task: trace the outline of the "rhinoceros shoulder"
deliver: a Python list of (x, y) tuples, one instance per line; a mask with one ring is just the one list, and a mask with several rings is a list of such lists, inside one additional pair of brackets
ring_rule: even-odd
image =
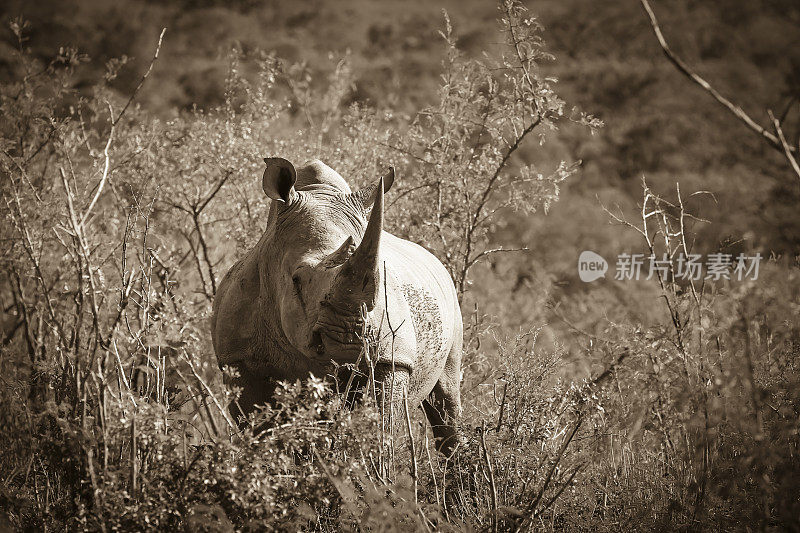
[(249, 254), (233, 266), (220, 282), (212, 310), (212, 340), (221, 366), (234, 363), (246, 355), (255, 335), (254, 319), (259, 291), (259, 280), (257, 264)]

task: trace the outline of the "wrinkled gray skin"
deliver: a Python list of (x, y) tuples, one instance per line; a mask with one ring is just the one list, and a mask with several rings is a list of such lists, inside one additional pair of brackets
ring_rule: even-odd
[[(297, 169), (288, 160), (268, 157), (262, 188), (272, 200), (266, 230), (257, 245), (224, 276), (213, 304), (212, 327), (213, 344), (220, 366), (231, 365), (241, 374), (234, 384), (243, 390), (235, 415), (245, 414), (270, 401), (276, 381), (329, 375), (336, 364), (355, 363), (363, 346), (362, 331), (378, 346), (374, 354), (376, 379), (384, 382), (384, 391), (392, 391), (395, 414), (406, 390), (409, 406), (422, 404), (433, 429), (440, 450), (449, 454), (456, 442), (454, 424), (461, 411), (459, 388), (463, 325), (456, 292), (448, 272), (434, 256), (418, 245), (383, 232), (383, 193), (391, 187), (394, 177), (393, 171), (362, 191), (352, 192), (342, 177), (319, 160)], [(362, 308), (368, 311), (362, 323)], [(367, 211), (373, 209), (367, 222)]]

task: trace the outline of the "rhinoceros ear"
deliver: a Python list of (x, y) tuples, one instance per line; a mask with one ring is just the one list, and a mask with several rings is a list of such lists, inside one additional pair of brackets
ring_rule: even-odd
[[(379, 182), (359, 190), (353, 194), (356, 200), (361, 203), (364, 209), (368, 209), (373, 206), (377, 197), (377, 191)], [(395, 178), (395, 172), (393, 167), (390, 167), (386, 173), (382, 178), (383, 182), (383, 193), (388, 192), (392, 186)]]
[(263, 158), (266, 165), (262, 180), (262, 187), (267, 196), (280, 202), (289, 203), (296, 193), (294, 187), (297, 177), (296, 170), (292, 163), (285, 159), (281, 158)]

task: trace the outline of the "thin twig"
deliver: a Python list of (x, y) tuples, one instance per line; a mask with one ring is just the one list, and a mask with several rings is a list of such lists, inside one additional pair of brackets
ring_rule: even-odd
[(113, 111), (110, 103), (106, 102), (109, 110), (109, 116), (112, 118), (112, 122), (105, 147), (103, 153), (104, 162), (102, 176), (94, 196), (80, 220), (80, 226), (83, 227), (101, 194), (108, 179), (110, 163), (110, 156), (109, 152), (115, 132), (115, 122), (113, 122)]
[(536, 516), (540, 515), (550, 507), (560, 496), (563, 492), (572, 482), (577, 473), (583, 468), (584, 464), (581, 464), (576, 467), (567, 479), (558, 490), (548, 501), (542, 508), (536, 511)]
[(411, 462), (411, 466), (412, 468), (411, 473), (413, 484), (414, 501), (416, 505), (418, 501), (418, 469), (415, 443), (411, 423), (407, 399), (407, 392), (404, 387), (403, 394), (403, 404), (406, 424), (409, 435)]
[(138, 439), (136, 421), (136, 412), (134, 408), (131, 421), (131, 434), (130, 457), (130, 483), (131, 495), (135, 498), (138, 491), (138, 478), (137, 447)]
[(489, 249), (483, 251), (479, 253), (470, 260), (467, 263), (469, 267), (473, 266), (482, 259), (487, 256), (496, 254), (500, 253), (517, 252), (526, 252), (531, 250), (527, 247), (507, 248), (501, 247)]
[(472, 249), (474, 233), (478, 226), (478, 222), (482, 212), (486, 205), (494, 189), (495, 184), (505, 166), (513, 153), (517, 150), (524, 139), (530, 133), (541, 123), (542, 117), (539, 116), (527, 127), (519, 135), (505, 153), (488, 182), (477, 205), (466, 233), (466, 250), (464, 256), (465, 262), (459, 277), (458, 284), (459, 300), (465, 289), (467, 275), (470, 268), (469, 262)]
[(116, 125), (125, 113), (128, 108), (133, 101), (136, 95), (143, 85), (145, 81), (151, 72), (155, 62), (157, 60), (161, 47), (163, 38), (167, 29), (165, 26), (161, 32), (158, 41), (157, 46), (148, 68), (141, 78), (139, 82), (126, 103), (118, 116), (112, 120), (112, 127)]
[(780, 121), (774, 116), (772, 111), (768, 109), (768, 114), (778, 137), (785, 155), (796, 175), (800, 178), (800, 166), (792, 152), (792, 148), (788, 143), (785, 137)]
[(230, 419), (226, 409), (223, 408), (221, 404), (205, 381), (196, 370), (193, 363), (191, 361), (189, 355), (182, 350), (181, 353), (184, 359), (187, 363), (191, 371), (195, 378), (200, 384), (207, 394), (212, 400), (217, 408), (220, 412), (227, 423), (232, 430), (236, 432), (236, 425)]
[(498, 508), (497, 491), (492, 463), (488, 451), (485, 440), (485, 427), (479, 428), (480, 434), (482, 453), (483, 460), (487, 469), (491, 493), (492, 517), (492, 528), (495, 533), (498, 531)]
[[(539, 513), (538, 505), (547, 488), (548, 488), (555, 472), (559, 465), (564, 453), (580, 427), (583, 421), (583, 416), (579, 415), (569, 435), (564, 440), (555, 457), (542, 485), (538, 491), (536, 496), (528, 508), (528, 521), (532, 521)], [(516, 530), (519, 531), (522, 527), (522, 523)]]

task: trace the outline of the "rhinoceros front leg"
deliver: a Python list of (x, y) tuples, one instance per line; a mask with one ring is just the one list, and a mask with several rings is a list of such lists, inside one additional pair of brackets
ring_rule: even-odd
[(449, 355), (443, 372), (433, 389), (428, 399), (423, 401), (423, 407), (434, 434), (437, 450), (447, 456), (452, 455), (458, 442), (456, 423), (461, 414), (460, 385), (461, 346), (454, 346)]
[(240, 389), (241, 393), (238, 399), (230, 402), (229, 407), (229, 412), (240, 428), (248, 426), (247, 418), (255, 410), (257, 406), (265, 405), (271, 402), (277, 385), (277, 381), (254, 374), (242, 366), (236, 365), (238, 376), (228, 380), (226, 384)]
[(388, 364), (377, 364), (374, 369), (374, 379), (378, 389), (377, 401), (386, 429), (394, 434), (398, 434), (404, 426), (404, 405), (409, 383), (409, 372), (404, 368), (394, 368)]

